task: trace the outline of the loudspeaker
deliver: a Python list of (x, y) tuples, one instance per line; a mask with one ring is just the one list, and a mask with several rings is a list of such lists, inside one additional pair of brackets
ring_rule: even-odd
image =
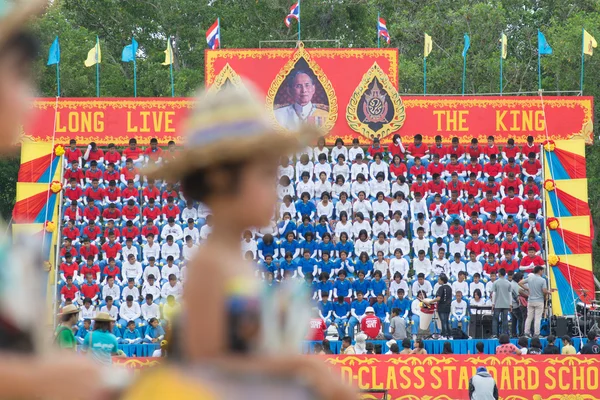
[(492, 316), (488, 315), (473, 314), (471, 317), (471, 320), (469, 324), (469, 335), (474, 339), (487, 339), (491, 337), (492, 333)]
[(569, 322), (568, 318), (564, 317), (557, 317), (555, 332), (555, 337), (560, 338), (565, 335), (569, 335), (570, 334), (569, 329)]

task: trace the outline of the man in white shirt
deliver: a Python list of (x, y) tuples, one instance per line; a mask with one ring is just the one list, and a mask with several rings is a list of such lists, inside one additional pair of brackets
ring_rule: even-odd
[(372, 196), (378, 196), (378, 193), (382, 193), (384, 196), (389, 197), (390, 195), (390, 185), (388, 181), (384, 179), (384, 175), (380, 172), (377, 176), (377, 180), (370, 181), (370, 188)]
[(418, 213), (419, 214), (428, 215), (427, 205), (425, 199), (424, 201), (420, 195), (416, 195), (414, 201), (413, 199), (410, 203), (410, 207), (411, 219), (416, 221)]
[(206, 219), (206, 224), (201, 227), (200, 232), (200, 240), (206, 240), (212, 231), (213, 227), (213, 219), (212, 215), (208, 215)]
[(182, 227), (175, 223), (175, 219), (171, 216), (168, 220), (168, 224), (164, 226), (161, 232), (161, 237), (163, 240), (169, 236), (172, 236), (173, 240), (178, 241), (183, 239), (183, 232)]
[(432, 265), (434, 275), (438, 276), (442, 274), (449, 275), (450, 271), (449, 261), (445, 257), (445, 248), (440, 248), (438, 252), (438, 257), (434, 258)]
[(368, 234), (369, 238), (373, 230), (372, 229), (371, 224), (364, 218), (364, 214), (360, 212), (356, 213), (356, 220), (354, 223), (352, 228), (353, 232), (355, 238), (358, 238), (361, 230), (366, 230)]
[(306, 172), (302, 172), (301, 180), (296, 184), (296, 196), (301, 199), (303, 193), (307, 193), (310, 195), (310, 199), (314, 197), (315, 191), (314, 182), (310, 178), (310, 173)]
[(199, 243), (200, 239), (200, 235), (199, 230), (195, 227), (194, 222), (195, 221), (191, 218), (187, 220), (187, 224), (188, 224), (183, 230), (183, 235), (184, 239), (188, 237), (186, 236), (191, 236), (193, 243)]
[(186, 204), (186, 208), (184, 208), (181, 214), (181, 220), (183, 221), (187, 221), (190, 219), (194, 220), (194, 221), (198, 219), (198, 213), (196, 209), (194, 208), (192, 200), (187, 200)]
[(453, 255), (460, 254), (461, 257), (465, 257), (466, 253), (466, 246), (464, 242), (460, 240), (460, 235), (459, 233), (455, 233), (451, 242), (449, 242), (448, 248), (449, 254)]
[(419, 249), (418, 257), (413, 259), (413, 267), (414, 271), (417, 275), (421, 273), (425, 274), (426, 277), (432, 274), (432, 266), (431, 262), (429, 258), (425, 256), (425, 251)]
[(177, 281), (177, 277), (172, 273), (169, 277), (168, 283), (162, 287), (161, 296), (164, 302), (170, 294), (171, 295), (174, 296), (175, 300), (178, 301), (180, 300), (183, 294), (183, 287), (181, 283)]
[(118, 321), (118, 307), (113, 304), (113, 300), (112, 296), (106, 296), (105, 299), (106, 305), (105, 305), (101, 307), (100, 312), (104, 312), (109, 314), (114, 321)]
[(115, 282), (114, 277), (110, 276), (107, 279), (107, 284), (103, 286), (102, 291), (102, 297), (106, 300), (109, 296), (117, 303), (115, 304), (118, 308), (118, 301), (120, 297), (121, 290), (119, 286), (115, 284)]
[(160, 260), (160, 245), (154, 241), (154, 234), (150, 233), (146, 236), (147, 243), (143, 244), (142, 251), (143, 262), (148, 265), (149, 260), (152, 256), (156, 260)]
[(425, 255), (429, 252), (430, 248), (430, 244), (429, 239), (425, 238), (424, 235), (424, 229), (421, 227), (417, 229), (417, 233), (418, 237), (414, 239), (413, 238), (412, 246), (414, 253), (418, 255), (422, 250)]
[(455, 295), (457, 291), (459, 291), (468, 295), (469, 291), (469, 287), (467, 281), (465, 280), (465, 276), (464, 271), (462, 271), (458, 273), (458, 280), (454, 282), (453, 282), (452, 286), (453, 294)]
[(414, 297), (417, 297), (418, 292), (420, 291), (424, 291), (428, 297), (432, 295), (432, 286), (430, 282), (426, 280), (425, 279), (425, 274), (420, 272), (417, 276), (417, 280), (413, 283), (412, 288), (412, 292)]
[(137, 261), (133, 255), (129, 255), (127, 261), (123, 263), (121, 273), (122, 271), (122, 276), (124, 281), (129, 281), (130, 278), (133, 278), (136, 286), (141, 286), (142, 282), (142, 278), (143, 270), (141, 264)]
[(447, 236), (448, 232), (448, 226), (446, 222), (440, 217), (437, 217), (433, 223), (431, 225), (431, 236), (434, 238), (444, 238)]
[(294, 131), (299, 129), (304, 123), (310, 123), (319, 126), (323, 125), (329, 114), (329, 106), (325, 104), (318, 104), (312, 102), (316, 89), (315, 78), (308, 73), (299, 69), (289, 81), (287, 90), (293, 99), (293, 103), (279, 108), (274, 111), (275, 117), (278, 123), (286, 129)]
[(179, 261), (180, 257), (180, 249), (178, 245), (173, 241), (173, 236), (169, 235), (167, 238), (167, 242), (162, 244), (161, 250), (162, 262), (165, 263), (166, 259), (170, 256), (172, 256), (176, 265)]
[(139, 254), (138, 249), (137, 247), (133, 245), (133, 241), (131, 238), (127, 238), (125, 247), (123, 247), (121, 252), (122, 252), (123, 257), (126, 261), (129, 257), (129, 255), (133, 255), (135, 259), (137, 259)]
[(141, 319), (141, 310), (140, 305), (136, 302), (134, 302), (133, 296), (129, 295), (126, 299), (125, 303), (121, 304), (120, 308), (119, 313), (121, 319), (118, 321), (117, 326), (120, 329), (124, 329), (129, 321), (135, 321), (136, 327), (140, 327), (144, 326)]
[(154, 318), (160, 320), (160, 312), (159, 305), (154, 302), (154, 298), (152, 294), (147, 294), (145, 297), (145, 303), (141, 307), (141, 312), (142, 318), (145, 324), (149, 324), (149, 319)]
[(156, 280), (156, 276), (160, 276), (160, 272), (158, 275), (150, 274), (148, 275), (147, 280), (144, 284), (142, 288), (141, 294), (144, 299), (148, 294), (152, 294), (155, 302), (159, 303), (161, 296), (161, 288), (160, 284)]
[(377, 200), (371, 203), (373, 213), (376, 215), (377, 213), (381, 213), (383, 214), (385, 219), (389, 219), (390, 213), (390, 208), (388, 203), (384, 200), (384, 196), (378, 194), (381, 194), (379, 193), (378, 192)]
[(139, 289), (135, 286), (134, 285), (135, 281), (134, 278), (129, 278), (128, 281), (128, 285), (123, 288), (121, 293), (121, 297), (123, 301), (129, 296), (133, 296), (133, 297), (136, 302), (140, 299), (141, 299)]

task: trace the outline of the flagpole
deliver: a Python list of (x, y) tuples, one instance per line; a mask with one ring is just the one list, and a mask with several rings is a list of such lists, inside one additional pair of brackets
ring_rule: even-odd
[(56, 63), (56, 67), (57, 85), (57, 97), (60, 97), (60, 75), (59, 62)]
[(583, 95), (584, 75), (584, 60), (585, 42), (584, 37), (585, 39), (585, 30), (586, 29), (582, 28), (582, 43), (581, 64), (581, 70), (580, 83), (580, 87), (581, 95)]
[(99, 49), (99, 38), (97, 35), (96, 52), (96, 93), (98, 98), (100, 94), (100, 90), (99, 81), (100, 83), (99, 76)]
[(298, 41), (302, 40), (301, 39), (301, 24), (300, 19), (301, 21), (301, 16), (300, 12), (301, 10), (300, 6), (301, 0), (298, 0)]
[(464, 97), (465, 91), (466, 71), (466, 61), (467, 55), (466, 52), (463, 58), (463, 69), (462, 88), (462, 94)]
[(423, 62), (423, 72), (424, 76), (423, 85), (423, 93), (426, 94), (426, 86), (427, 88), (426, 81), (426, 70), (427, 72), (426, 63), (426, 57), (424, 57)]
[(171, 92), (173, 98), (174, 96), (174, 86), (173, 67), (174, 58), (173, 55), (173, 50), (170, 38), (169, 39), (168, 47), (170, 50), (170, 68), (171, 88)]
[(219, 49), (221, 49), (221, 42), (222, 38), (221, 37), (220, 22), (220, 18), (219, 16), (217, 20), (218, 22), (218, 27), (219, 43)]
[(500, 92), (501, 96), (503, 92), (503, 56), (504, 46), (503, 37), (503, 33), (501, 33), (500, 44)]
[(137, 97), (137, 86), (136, 59), (136, 49), (134, 43), (134, 38), (132, 35), (132, 50), (134, 73), (134, 97)]
[(541, 63), (540, 44), (540, 31), (538, 28), (538, 90), (540, 91), (542, 90), (541, 75)]
[(377, 23), (377, 43), (379, 49), (380, 47), (380, 29), (379, 25), (380, 17), (380, 12), (378, 12)]

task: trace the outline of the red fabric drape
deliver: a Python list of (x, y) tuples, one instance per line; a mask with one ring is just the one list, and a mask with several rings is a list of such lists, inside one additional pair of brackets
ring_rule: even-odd
[(572, 252), (574, 254), (592, 254), (592, 240), (589, 236), (576, 233), (568, 230), (560, 229), (560, 234), (566, 244)]
[[(576, 266), (570, 265), (560, 260), (556, 266), (557, 266), (563, 275), (572, 287), (579, 296), (581, 300), (585, 300), (582, 290), (587, 290), (587, 299), (588, 301), (594, 298), (594, 283), (591, 271), (585, 270)], [(560, 256), (566, 260), (566, 257)]]
[(18, 182), (38, 182), (38, 181), (42, 175), (50, 166), (52, 158), (52, 154), (48, 154), (29, 161), (25, 163), (21, 164), (18, 175)]
[(571, 214), (573, 216), (586, 216), (590, 215), (590, 210), (587, 202), (579, 199), (562, 190), (558, 188), (555, 188), (556, 194), (559, 200), (564, 204)]
[(554, 152), (571, 179), (575, 179), (586, 178), (586, 161), (585, 157), (580, 155), (556, 148), (555, 148)]
[(19, 201), (15, 205), (13, 211), (13, 218), (14, 222), (19, 223), (32, 223), (45, 205), (48, 198), (48, 191), (45, 191)]

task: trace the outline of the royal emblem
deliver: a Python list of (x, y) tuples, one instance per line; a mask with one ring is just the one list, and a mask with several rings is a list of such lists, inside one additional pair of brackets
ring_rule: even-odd
[(365, 94), (365, 100), (363, 104), (363, 111), (365, 115), (363, 122), (366, 123), (373, 123), (388, 122), (386, 118), (388, 107), (386, 100), (386, 94), (381, 92), (377, 84), (377, 80), (375, 80), (372, 88), (369, 92)]

